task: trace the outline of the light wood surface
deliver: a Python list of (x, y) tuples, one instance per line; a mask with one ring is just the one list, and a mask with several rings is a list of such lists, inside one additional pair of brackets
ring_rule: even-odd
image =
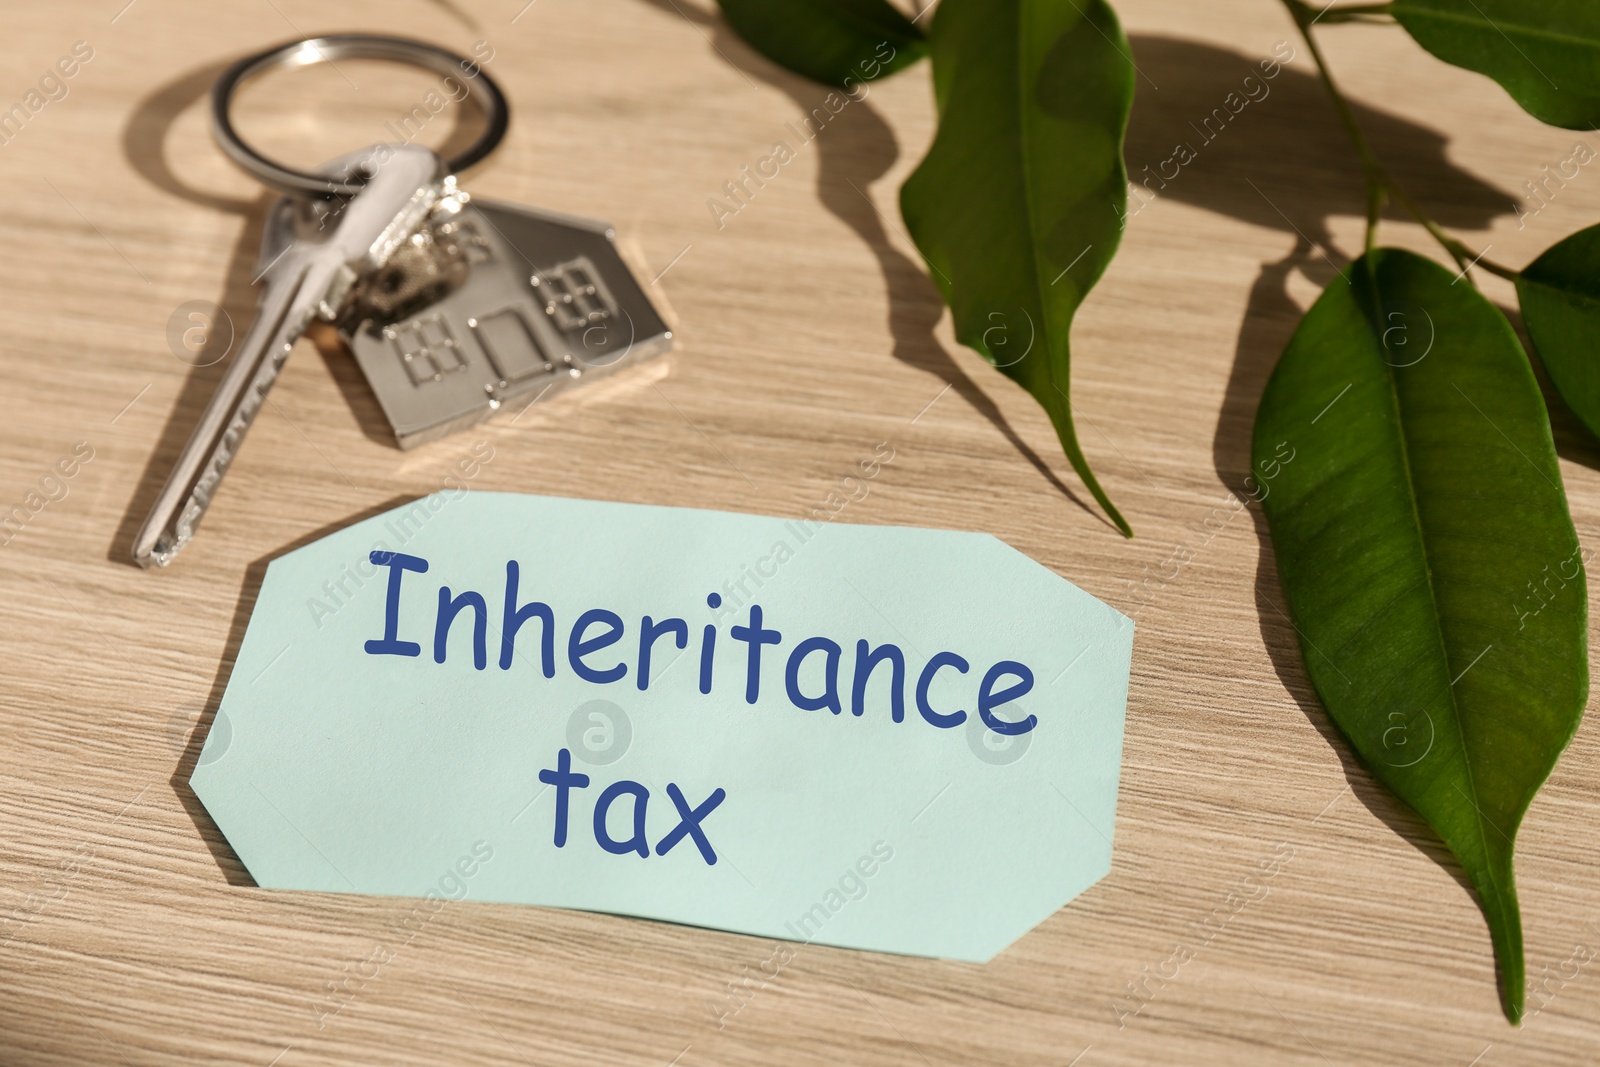
[[(1441, 845), (1346, 757), (1308, 693), (1257, 512), (1234, 509), (1256, 397), (1298, 314), (1360, 240), (1358, 173), (1303, 53), (1129, 225), (1121, 252), (1075, 328), (1074, 398), (1087, 453), (1140, 536), (1124, 541), (1093, 511), (1033, 401), (957, 344), (897, 217), (896, 190), (932, 137), (927, 66), (870, 88), (720, 230), (705, 203), (825, 94), (763, 61), (719, 24), (706, 0), (258, 1), (96, 0), (9, 6), (0, 18), (0, 106), (10, 106), (81, 39), (95, 55), (0, 151), (6, 209), (0, 217), (0, 511), (19, 503), (80, 440), (94, 455), (0, 552), (0, 919), (0, 1064), (842, 1064), (1569, 1064), (1600, 1057), (1600, 961), (1582, 962), (1600, 942), (1600, 720), (1589, 718), (1530, 812), (1517, 850), (1530, 976), (1555, 995), (1519, 1031), (1500, 1017), (1488, 934)], [(404, 900), (264, 891), (252, 885), (184, 784), (227, 677), (264, 559), (386, 504), (428, 493), (482, 440), (495, 449), (474, 487), (798, 516), (815, 508), (880, 441), (896, 455), (840, 520), (987, 530), (1138, 619), (1113, 873), (985, 967), (808, 946), (722, 1028), (713, 1008), (773, 947), (756, 938), (573, 912), (461, 902), (410, 935)], [(614, 220), (678, 316), (680, 348), (665, 361), (506, 420), (402, 455), (349, 357), (301, 343), (195, 542), (168, 573), (143, 573), (125, 562), (132, 533), (222, 367), (190, 368), (168, 350), (168, 316), (187, 300), (219, 301), (242, 330), (265, 193), (213, 148), (200, 99), (221, 62), (306, 30), (400, 31), (464, 50), (484, 39), (516, 112), (505, 147), (464, 180), (477, 193)], [(1527, 119), (1491, 82), (1432, 61), (1395, 28), (1331, 27), (1325, 47), (1393, 169), (1469, 241), (1516, 265), (1600, 215), (1600, 171), (1584, 171), (1520, 229), (1510, 201), (1581, 139)], [(1141, 70), (1129, 164), (1156, 164), (1293, 29), (1272, 0), (1121, 0)], [(430, 82), (358, 65), (283, 79), (249, 97), (243, 113), (261, 138), (311, 161), (374, 139)], [(1600, 449), (1557, 415), (1562, 467), (1581, 539), (1600, 538)], [(1129, 983), (1153, 972), (1143, 1010), (1118, 1020)], [(1418, 228), (1395, 222), (1387, 239), (1432, 253)], [(1277, 856), (1276, 874), (1252, 890), (1244, 877)]]

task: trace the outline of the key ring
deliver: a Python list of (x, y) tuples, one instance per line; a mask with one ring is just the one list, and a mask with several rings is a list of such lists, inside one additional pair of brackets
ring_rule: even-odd
[(367, 34), (340, 34), (288, 42), (238, 61), (223, 72), (212, 89), (212, 114), (215, 139), (232, 160), (268, 186), (289, 194), (350, 197), (362, 190), (363, 182), (337, 181), (323, 175), (295, 169), (273, 162), (243, 140), (234, 127), (229, 113), (236, 91), (242, 83), (273, 68), (294, 68), (341, 59), (378, 59), (420, 67), (460, 81), (483, 109), (486, 128), (476, 142), (446, 162), (451, 174), (459, 172), (484, 159), (499, 143), (507, 130), (509, 116), (506, 98), (481, 64), (431, 44), (401, 37)]

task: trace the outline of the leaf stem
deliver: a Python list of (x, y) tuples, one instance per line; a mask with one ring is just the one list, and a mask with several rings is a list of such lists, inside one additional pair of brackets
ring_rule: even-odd
[(1360, 160), (1368, 187), (1368, 207), (1365, 246), (1369, 253), (1375, 246), (1379, 214), (1385, 197), (1389, 197), (1419, 223), (1451, 257), (1464, 275), (1475, 265), (1501, 277), (1514, 280), (1519, 273), (1476, 254), (1427, 215), (1385, 169), (1368, 142), (1350, 105), (1334, 81), (1325, 56), (1311, 31), (1317, 21), (1342, 21), (1326, 17), (1335, 12), (1350, 14), (1375, 14), (1387, 12), (1389, 4), (1350, 6), (1320, 12), (1301, 0), (1284, 0), (1316, 65), (1319, 78), (1327, 92)]
[(1367, 214), (1364, 247), (1367, 254), (1372, 253), (1376, 246), (1376, 238), (1381, 212), (1384, 204), (1386, 191), (1384, 185), (1368, 181)]
[(1312, 20), (1316, 22), (1335, 23), (1357, 21), (1392, 19), (1392, 3), (1375, 3), (1373, 4), (1356, 4), (1340, 6), (1329, 6), (1318, 11)]

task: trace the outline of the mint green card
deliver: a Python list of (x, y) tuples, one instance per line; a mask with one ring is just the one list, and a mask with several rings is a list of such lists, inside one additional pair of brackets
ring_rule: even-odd
[(1133, 630), (1132, 621), (988, 534), (822, 523), (706, 511), (464, 491), (437, 494), (354, 525), (271, 562), (191, 786), (261, 887), (507, 902), (590, 910), (853, 948), (985, 962), (1109, 871)]

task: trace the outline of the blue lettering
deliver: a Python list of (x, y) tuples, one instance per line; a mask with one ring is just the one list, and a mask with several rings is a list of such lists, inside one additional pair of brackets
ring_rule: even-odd
[[(1018, 735), (1031, 731), (1037, 724), (1037, 717), (1031, 714), (1020, 720), (1012, 722), (999, 719), (993, 715), (993, 710), (1023, 696), (1033, 688), (1034, 677), (1030, 668), (1021, 663), (1007, 660), (996, 663), (985, 675), (979, 687), (977, 710), (980, 717), (988, 728), (1001, 735)], [(995, 682), (1006, 674), (1018, 678), (1018, 683), (997, 693), (993, 692)]]
[(368, 654), (415, 657), (420, 655), (421, 647), (418, 643), (398, 640), (398, 621), (401, 584), (405, 570), (425, 574), (429, 566), (427, 561), (418, 557), (386, 551), (372, 551), (369, 556), (370, 562), (377, 566), (390, 568), (385, 609), (384, 636), (381, 640), (368, 640), (363, 647)]
[(676, 647), (681, 650), (687, 648), (688, 638), (688, 628), (685, 620), (677, 618), (668, 618), (658, 623), (647, 615), (642, 618), (641, 627), (639, 660), (637, 670), (637, 688), (641, 691), (647, 690), (650, 680), (651, 655), (654, 642), (662, 635), (668, 633), (674, 634)]
[(438, 610), (434, 644), (434, 658), (436, 663), (444, 663), (446, 659), (449, 628), (462, 608), (471, 607), (475, 614), (473, 630), (473, 652), (475, 669), (484, 671), (487, 661), (486, 644), (487, 607), (482, 594), (469, 590), (452, 599), (448, 585), (439, 588)]
[(677, 785), (669, 782), (666, 789), (679, 815), (679, 824), (658, 843), (656, 851), (658, 855), (665, 855), (686, 835), (691, 836), (707, 865), (716, 865), (717, 856), (701, 827), (704, 820), (726, 797), (725, 791), (719, 787), (697, 807), (691, 807)]
[[(645, 832), (645, 821), (649, 794), (647, 788), (639, 783), (627, 780), (612, 784), (603, 791), (596, 804), (593, 820), (593, 825), (596, 841), (609, 853), (620, 855), (636, 852), (639, 856), (647, 858), (650, 854)], [(607, 818), (610, 805), (624, 794), (634, 796), (633, 819), (633, 834), (628, 840), (619, 842), (611, 838), (607, 824)]]
[(894, 722), (903, 722), (905, 717), (904, 692), (906, 667), (902, 650), (890, 642), (871, 650), (867, 640), (858, 640), (857, 647), (851, 711), (854, 716), (864, 715), (865, 693), (872, 672), (878, 663), (888, 661), (891, 665), (891, 717)]
[[(597, 669), (583, 663), (583, 656), (618, 643), (624, 631), (623, 621), (616, 613), (603, 609), (592, 609), (580, 615), (572, 630), (569, 639), (569, 661), (574, 673), (583, 680), (598, 684), (605, 684), (617, 681), (626, 675), (627, 666), (620, 662), (611, 668)], [(604, 625), (607, 629), (596, 638), (584, 638), (585, 632), (594, 624)]]
[(545, 678), (553, 678), (555, 673), (554, 650), (554, 621), (552, 609), (545, 603), (534, 601), (520, 608), (516, 607), (519, 581), (519, 564), (513, 560), (506, 564), (506, 587), (499, 666), (503, 670), (510, 668), (515, 650), (515, 638), (522, 625), (530, 618), (537, 617), (542, 620), (541, 649), (542, 670)]
[(916, 692), (917, 707), (924, 719), (934, 726), (942, 728), (954, 728), (966, 720), (967, 714), (963, 709), (947, 714), (935, 711), (928, 702), (928, 692), (934, 677), (942, 667), (949, 666), (964, 674), (969, 670), (969, 664), (960, 656), (948, 651), (935, 654), (927, 663), (920, 676)]
[[(799, 643), (789, 657), (786, 672), (786, 689), (789, 700), (796, 708), (806, 711), (814, 711), (827, 708), (837, 715), (842, 712), (838, 689), (838, 671), (841, 649), (838, 644), (826, 638), (812, 637)], [(808, 655), (817, 651), (825, 652), (825, 690), (820, 697), (808, 697), (799, 690), (799, 673), (803, 662)]]
[(589, 776), (571, 771), (571, 753), (564, 748), (559, 751), (556, 770), (542, 769), (538, 776), (540, 781), (557, 788), (554, 838), (554, 845), (559, 848), (566, 844), (569, 807), (569, 789), (589, 786)]
[(764, 628), (762, 622), (762, 608), (758, 605), (752, 604), (749, 609), (749, 626), (736, 625), (730, 628), (730, 635), (736, 640), (746, 641), (749, 647), (747, 673), (746, 702), (753, 705), (758, 702), (762, 646), (766, 644), (778, 644), (783, 636), (778, 631)]

